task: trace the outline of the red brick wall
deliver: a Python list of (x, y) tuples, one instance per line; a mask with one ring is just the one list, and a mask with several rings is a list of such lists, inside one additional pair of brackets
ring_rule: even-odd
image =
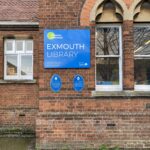
[(133, 35), (133, 21), (124, 21), (123, 24), (123, 35), (122, 33), (123, 39), (123, 60), (124, 58), (123, 63), (123, 71), (124, 69), (123, 76), (123, 80), (124, 90), (134, 90), (134, 47), (133, 42), (134, 44)]
[[(92, 91), (95, 90), (95, 27), (93, 23), (89, 27), (91, 31), (91, 69), (43, 69), (43, 29), (64, 29), (85, 28), (80, 26), (80, 14), (85, 1), (69, 0), (64, 1), (60, 0), (53, 1), (51, 0), (40, 0), (40, 11), (39, 9), (40, 27), (39, 64), (39, 112), (36, 121), (37, 147), (41, 149), (61, 149), (66, 148), (70, 149), (93, 148), (98, 148), (102, 144), (106, 144), (111, 147), (117, 145), (122, 148), (128, 148), (139, 149), (150, 148), (150, 143), (149, 139), (150, 135), (150, 109), (146, 107), (149, 102), (149, 97), (131, 97), (127, 95), (120, 97), (96, 97), (92, 97)], [(134, 64), (133, 59), (133, 21), (129, 21), (125, 20), (122, 24), (123, 34), (124, 65), (123, 68), (124, 76), (123, 80), (124, 90), (133, 90), (134, 82), (134, 75), (133, 68)], [(49, 86), (50, 79), (55, 72), (62, 77), (62, 90), (58, 93), (53, 93)], [(85, 88), (81, 93), (75, 92), (72, 87), (72, 79), (75, 74), (80, 74), (84, 76), (85, 82)]]
[(3, 28), (3, 32), (1, 29), (0, 34), (0, 50), (1, 48), (0, 55), (0, 83), (0, 128), (6, 128), (11, 130), (11, 127), (16, 128), (35, 130), (35, 118), (37, 113), (38, 107), (38, 87), (37, 83), (32, 84), (26, 83), (6, 83), (8, 82), (3, 83), (4, 79), (4, 39), (5, 37), (18, 36), (23, 36), (21, 37), (29, 36), (33, 38), (34, 42), (34, 79), (38, 80), (38, 31), (28, 31), (24, 31), (27, 29), (20, 29), (23, 31), (13, 31), (14, 29), (10, 29), (9, 27), (9, 30), (13, 30), (11, 31), (6, 31), (8, 30)]
[(118, 113), (114, 112), (96, 112), (91, 113), (84, 112), (76, 113), (71, 113), (67, 112), (63, 113), (46, 113), (40, 116), (37, 121), (38, 126), (37, 129), (37, 135), (39, 140), (37, 146), (41, 149), (61, 149), (65, 148), (72, 149), (90, 149), (99, 148), (103, 143), (111, 147), (115, 147), (116, 146), (121, 147), (125, 149), (130, 148), (137, 150), (137, 149), (141, 150), (143, 148), (149, 148), (149, 135), (150, 137), (149, 128), (149, 113), (138, 113), (122, 112)]
[(134, 0), (124, 0), (124, 1), (129, 8), (130, 6)]

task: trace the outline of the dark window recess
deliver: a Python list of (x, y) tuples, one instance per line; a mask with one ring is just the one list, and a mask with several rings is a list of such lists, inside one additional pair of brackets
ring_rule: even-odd
[(117, 125), (114, 123), (109, 123), (108, 122), (107, 127), (115, 127)]
[(19, 117), (25, 117), (26, 116), (25, 113), (21, 113), (20, 112)]
[(147, 103), (146, 105), (146, 109), (150, 109), (150, 103)]

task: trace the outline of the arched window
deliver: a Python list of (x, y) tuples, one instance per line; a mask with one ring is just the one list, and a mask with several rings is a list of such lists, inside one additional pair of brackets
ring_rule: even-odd
[(150, 22), (150, 0), (143, 0), (145, 1), (141, 1), (136, 7), (134, 11), (134, 22)]
[[(96, 90), (99, 91), (118, 91), (122, 90), (122, 36), (121, 25), (118, 24), (118, 22), (122, 22), (122, 15), (121, 17), (122, 12), (121, 8), (116, 2), (111, 0), (107, 0), (102, 3), (97, 7), (96, 12), (96, 16), (95, 20), (96, 24)], [(108, 24), (103, 24), (106, 23)]]
[(135, 24), (134, 29), (134, 60), (135, 68), (134, 66), (135, 82), (135, 90), (150, 90), (150, 0), (143, 0), (145, 1), (141, 1), (136, 7), (134, 13), (135, 11), (134, 20)]
[(97, 23), (100, 22), (122, 22), (123, 18), (122, 19), (123, 12), (121, 8), (116, 2), (111, 0), (106, 0), (108, 1), (104, 1), (102, 4), (101, 3), (98, 7), (96, 11), (96, 16), (95, 20)]

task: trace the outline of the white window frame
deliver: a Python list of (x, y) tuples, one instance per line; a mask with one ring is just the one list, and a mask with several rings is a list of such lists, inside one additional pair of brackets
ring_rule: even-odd
[[(4, 44), (4, 80), (33, 80), (33, 40), (21, 40), (23, 43), (23, 51), (17, 51), (15, 47), (16, 41), (19, 41), (16, 39), (5, 39)], [(27, 75), (21, 75), (21, 57), (24, 56), (32, 56), (32, 66), (31, 64), (32, 69), (32, 73)], [(7, 75), (7, 61), (6, 57), (9, 56), (14, 56), (12, 55), (17, 56), (17, 75)], [(27, 41), (32, 41), (32, 51), (26, 51), (25, 46), (25, 42)], [(12, 42), (13, 44), (13, 51), (8, 51), (6, 50), (6, 46), (7, 42)]]
[[(123, 89), (123, 74), (122, 70), (123, 72), (123, 67), (122, 62), (123, 64), (122, 53), (123, 53), (122, 46), (122, 29), (121, 25), (117, 24), (113, 25), (110, 24), (109, 26), (108, 24), (106, 25), (102, 24), (104, 25), (97, 25), (96, 27), (96, 31), (97, 33), (97, 28), (107, 28), (105, 27), (112, 28), (117, 27), (119, 30), (119, 53), (118, 57), (117, 55), (96, 55), (96, 49), (95, 52), (95, 58), (101, 57), (102, 58), (106, 57), (107, 58), (118, 58), (119, 60), (119, 85), (97, 85), (96, 76), (96, 66), (95, 69), (95, 83), (96, 91), (122, 91)], [(95, 43), (97, 41), (96, 37), (95, 39)], [(96, 43), (95, 44), (96, 46)]]
[[(139, 85), (141, 84), (138, 85), (134, 84), (134, 90), (137, 91), (150, 91), (150, 85)], [(150, 27), (150, 24), (135, 24), (134, 27), (142, 27), (140, 28), (145, 27)], [(142, 58), (149, 58), (150, 60), (150, 55), (134, 55), (134, 59), (135, 57), (139, 58), (137, 57)]]

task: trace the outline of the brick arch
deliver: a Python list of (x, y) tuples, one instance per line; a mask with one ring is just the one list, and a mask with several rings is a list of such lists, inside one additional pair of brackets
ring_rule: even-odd
[(129, 11), (133, 14), (136, 7), (139, 3), (143, 1), (144, 0), (134, 0), (131, 5), (129, 10), (131, 10)]
[[(83, 26), (89, 26), (92, 21), (94, 21), (95, 13), (98, 6), (103, 2), (105, 1), (103, 0), (86, 0), (86, 1), (82, 9), (80, 19), (80, 25)], [(127, 9), (128, 11), (127, 6), (124, 1), (125, 0), (115, 0), (122, 8), (123, 12), (125, 12), (123, 18), (126, 19), (126, 15), (127, 16), (129, 15)]]
[[(144, 1), (142, 0), (134, 0), (130, 7), (129, 11), (131, 12), (132, 16), (129, 16), (132, 18), (129, 18), (134, 20), (135, 11), (138, 4)], [(139, 12), (141, 11), (139, 10), (138, 10)]]

